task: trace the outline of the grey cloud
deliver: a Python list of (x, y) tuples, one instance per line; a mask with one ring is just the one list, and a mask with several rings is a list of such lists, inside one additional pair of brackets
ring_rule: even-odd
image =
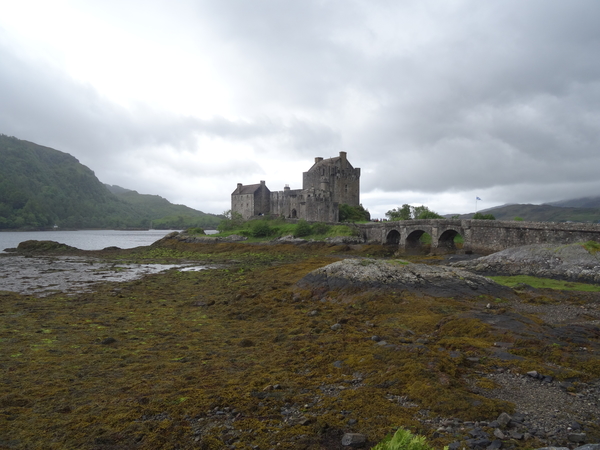
[[(57, 70), (22, 60), (0, 45), (0, 94), (8, 106), (0, 111), (0, 131), (66, 150), (102, 154), (99, 164), (117, 164), (121, 155), (150, 146), (166, 146), (198, 156), (212, 149), (199, 146), (199, 135), (252, 146), (258, 161), (211, 166), (162, 161), (184, 174), (213, 172), (234, 177), (261, 173), (262, 160), (330, 156), (345, 149), (354, 165), (363, 168), (362, 188), (366, 191), (456, 192), (486, 189), (500, 204), (527, 193), (528, 199), (549, 201), (565, 195), (598, 195), (597, 169), (600, 165), (600, 60), (598, 56), (600, 3), (594, 0), (468, 1), (444, 2), (416, 0), (399, 2), (307, 0), (300, 2), (226, 0), (217, 2), (189, 2), (202, 33), (186, 30), (185, 36), (195, 36), (199, 53), (205, 49), (231, 93), (238, 120), (218, 116), (203, 120), (153, 110), (145, 104), (127, 110), (104, 99), (91, 87), (70, 80)], [(359, 100), (349, 101), (352, 92)]]

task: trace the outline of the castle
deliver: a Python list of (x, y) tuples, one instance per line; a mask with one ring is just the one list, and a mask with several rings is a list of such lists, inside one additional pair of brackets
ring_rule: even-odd
[(313, 165), (308, 171), (303, 173), (303, 188), (292, 190), (287, 184), (282, 191), (270, 191), (263, 180), (260, 184), (244, 185), (238, 182), (237, 187), (231, 195), (231, 211), (240, 214), (245, 220), (255, 216), (268, 215), (302, 219), (309, 221), (332, 222), (339, 222), (339, 205), (344, 204), (356, 207), (360, 204), (360, 190), (359, 186), (360, 174), (360, 168), (355, 168), (348, 162), (346, 152), (340, 152), (338, 157), (326, 159), (317, 156)]

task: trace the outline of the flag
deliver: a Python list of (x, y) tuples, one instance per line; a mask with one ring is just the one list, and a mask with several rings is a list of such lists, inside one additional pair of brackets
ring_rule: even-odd
[(477, 197), (476, 196), (476, 200), (482, 201), (481, 200), (481, 198)]

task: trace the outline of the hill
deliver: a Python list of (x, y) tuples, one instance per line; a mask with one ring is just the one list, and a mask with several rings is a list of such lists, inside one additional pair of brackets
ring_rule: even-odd
[(167, 199), (157, 195), (141, 194), (134, 190), (126, 189), (116, 185), (105, 185), (109, 191), (115, 195), (120, 199), (144, 211), (152, 219), (152, 228), (186, 228), (198, 226), (208, 228), (215, 228), (225, 216), (204, 213), (184, 205), (174, 204), (170, 203)]
[(547, 205), (562, 207), (590, 208), (600, 208), (600, 195), (595, 197), (586, 197), (547, 203)]
[[(517, 217), (521, 218), (526, 221), (547, 222), (600, 222), (600, 207), (589, 208), (553, 206), (549, 204), (538, 205), (528, 204), (512, 204), (493, 208), (489, 208), (485, 210), (485, 214), (493, 214), (497, 220), (513, 220)], [(458, 216), (462, 219), (472, 218), (473, 213)]]
[(56, 225), (62, 228), (147, 228), (152, 224), (156, 228), (181, 228), (191, 226), (214, 227), (220, 222), (219, 217), (179, 205), (172, 205), (165, 199), (152, 195), (152, 201), (135, 192), (121, 188), (124, 192), (116, 195), (97, 179), (94, 172), (67, 153), (8, 136), (0, 135), (0, 229), (38, 229), (51, 228)]

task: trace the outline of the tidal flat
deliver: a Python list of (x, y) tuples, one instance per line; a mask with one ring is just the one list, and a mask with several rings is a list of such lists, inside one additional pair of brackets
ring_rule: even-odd
[[(417, 291), (360, 287), (335, 290), (313, 289), (300, 281), (314, 270), (346, 258), (394, 258), (392, 250), (384, 246), (307, 244), (190, 244), (166, 239), (152, 246), (128, 250), (46, 252), (42, 256), (99, 259), (109, 264), (174, 264), (169, 270), (129, 280), (96, 282), (87, 292), (58, 290), (44, 295), (0, 291), (0, 448), (39, 449), (225, 449), (339, 449), (345, 432), (365, 434), (368, 448), (401, 426), (426, 436), (436, 448), (456, 441), (464, 445), (474, 427), (488, 432), (501, 412), (521, 417), (528, 428), (527, 439), (508, 433), (501, 440), (503, 448), (533, 448), (566, 443), (571, 424), (576, 419), (589, 442), (600, 442), (598, 391), (600, 336), (598, 329), (599, 294), (545, 290), (517, 290), (504, 297), (486, 295), (433, 297)], [(408, 261), (440, 264), (441, 257), (411, 256)], [(560, 394), (570, 401), (555, 405), (561, 412), (544, 413)], [(562, 307), (571, 312), (566, 321), (552, 321)], [(518, 403), (539, 389), (550, 394), (536, 393), (533, 404)], [(210, 266), (209, 270), (185, 271), (182, 266)], [(547, 379), (526, 375), (535, 371)]]

